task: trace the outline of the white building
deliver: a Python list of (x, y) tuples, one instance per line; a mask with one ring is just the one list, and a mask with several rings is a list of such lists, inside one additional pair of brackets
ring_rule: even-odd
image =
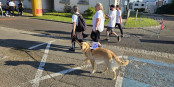
[[(54, 0), (42, 0), (42, 7), (44, 11), (50, 11), (54, 9)], [(32, 7), (31, 0), (22, 0), (23, 4), (25, 9), (32, 9)], [(5, 7), (7, 0), (0, 0)], [(18, 5), (18, 1), (20, 0), (14, 0), (16, 7)]]
[(152, 13), (154, 13), (158, 7), (156, 4), (156, 2), (145, 2), (146, 4), (145, 3), (146, 8), (145, 6), (145, 12)]
[(130, 5), (133, 6), (129, 8), (131, 8), (131, 11), (136, 11), (133, 9), (137, 8), (141, 9), (139, 8), (144, 8), (145, 10), (145, 12), (152, 13), (154, 13), (158, 7), (161, 7), (163, 5), (168, 4), (172, 2), (172, 0), (153, 0), (155, 1), (151, 0), (145, 0), (142, 2), (134, 2)]
[(145, 10), (146, 6), (146, 3), (144, 2), (134, 2), (132, 3), (132, 7), (131, 11), (135, 11), (135, 9), (139, 9), (144, 8)]
[(87, 7), (94, 7), (98, 1), (99, 2), (102, 3), (103, 7), (105, 11), (105, 13), (109, 13), (109, 7), (111, 4), (115, 5), (119, 4), (117, 0), (54, 0), (54, 10), (58, 11), (59, 12), (65, 11), (64, 10), (64, 5), (65, 7), (68, 3), (72, 8), (75, 4), (76, 5), (79, 7), (79, 12), (82, 13), (86, 10), (89, 8)]
[[(75, 5), (77, 5), (79, 8), (79, 12), (82, 13), (86, 10), (89, 8), (87, 7), (94, 7), (98, 1), (99, 2), (102, 3), (103, 6), (106, 14), (108, 14), (110, 12), (110, 8), (109, 7), (111, 4), (116, 5), (121, 5), (122, 9), (122, 13), (124, 10), (124, 5), (125, 1), (128, 1), (126, 0), (42, 0), (42, 4), (43, 12), (45, 12), (55, 10), (59, 12), (64, 12), (64, 8), (67, 4), (72, 7)], [(22, 0), (23, 4), (25, 9), (29, 9), (31, 12), (32, 6), (31, 1), (33, 0)], [(0, 0), (5, 6), (7, 0)], [(17, 6), (18, 3), (18, 0), (14, 0)]]

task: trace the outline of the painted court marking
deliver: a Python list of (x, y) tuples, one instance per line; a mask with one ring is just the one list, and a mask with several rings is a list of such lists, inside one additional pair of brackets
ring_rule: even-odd
[(4, 57), (0, 58), (0, 60), (6, 59), (8, 56), (2, 56)]
[[(116, 82), (115, 87), (128, 87), (126, 86), (135, 87), (148, 87), (151, 85), (143, 83), (137, 81), (122, 77), (118, 75), (117, 78)], [(124, 56), (125, 59), (134, 60), (134, 61), (138, 61), (142, 62), (156, 65), (161, 66), (169, 67), (174, 68), (174, 64), (170, 64), (156, 61), (146, 59), (133, 57)], [(123, 79), (126, 80), (127, 83), (125, 84), (126, 83), (122, 84), (123, 83)]]
[(28, 48), (30, 50), (38, 47), (49, 43), (42, 43)]
[[(36, 83), (36, 81), (38, 85), (39, 81), (49, 79), (53, 77), (59, 76), (72, 72), (77, 70), (87, 68), (92, 66), (89, 64), (87, 65), (82, 66), (80, 67), (76, 67), (71, 69), (65, 70), (55, 73), (49, 75), (41, 76), (40, 75), (39, 80), (37, 76), (35, 79), (28, 81), (31, 83)], [(151, 60), (139, 58), (134, 57), (122, 56), (118, 56), (119, 58), (123, 58), (131, 60), (138, 61), (142, 62), (156, 65), (161, 66), (170, 67), (174, 68), (174, 64), (169, 64), (161, 62)], [(130, 83), (128, 83), (125, 85), (139, 86), (143, 86), (147, 87), (151, 85), (143, 83), (137, 81), (126, 78), (119, 76), (118, 75), (116, 82), (115, 87), (122, 87), (122, 86), (126, 84), (123, 84), (122, 83), (124, 78), (125, 81), (125, 79)], [(32, 86), (35, 87), (39, 87), (37, 86)]]
[[(89, 65), (85, 65), (80, 67), (76, 67), (71, 69), (65, 70), (55, 73), (49, 75), (43, 76), (39, 79), (41, 80), (50, 79), (50, 78), (63, 75), (74, 71), (86, 68), (91, 67), (91, 64), (87, 64)], [(28, 82), (33, 83), (37, 81), (37, 79), (34, 79)], [(96, 64), (101, 64), (103, 62), (99, 62)], [(120, 58), (123, 56), (118, 56)]]
[(33, 81), (32, 87), (39, 87), (39, 84), (40, 78), (42, 75), (43, 69), (45, 68), (43, 68), (45, 65), (46, 60), (48, 55), (51, 44), (51, 43), (55, 41), (54, 39), (54, 41), (50, 41), (47, 45), (45, 49), (45, 51), (39, 66), (35, 76), (35, 80), (36, 79), (34, 83)]

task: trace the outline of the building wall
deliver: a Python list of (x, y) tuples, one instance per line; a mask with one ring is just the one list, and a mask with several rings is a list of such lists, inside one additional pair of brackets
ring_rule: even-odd
[(152, 13), (154, 13), (156, 10), (157, 9), (156, 2), (146, 2), (146, 5), (145, 12)]
[[(43, 10), (47, 11), (55, 9), (54, 8), (52, 5), (55, 5), (53, 4), (54, 0), (42, 0), (42, 6)], [(31, 0), (22, 0), (23, 4), (25, 9), (32, 9), (32, 7)], [(6, 5), (6, 1), (8, 0), (0, 0), (4, 5)], [(17, 7), (18, 3), (18, 0), (14, 0), (14, 1)]]
[[(105, 10), (105, 13), (109, 13), (109, 1), (107, 0), (89, 0), (89, 4), (78, 4), (79, 0), (70, 0), (70, 5), (72, 8), (75, 4), (76, 5), (79, 7), (79, 12), (82, 13), (86, 10), (89, 8), (87, 7), (94, 7), (98, 1), (99, 2), (102, 3)], [(54, 9), (59, 12), (63, 12), (64, 10), (65, 3), (64, 5), (64, 3), (60, 3), (60, 0), (54, 0)], [(115, 1), (115, 0), (111, 0), (111, 4), (116, 2)], [(112, 2), (113, 1), (115, 2)]]
[[(134, 2), (132, 7), (132, 11), (134, 11), (135, 8), (144, 8), (145, 10), (146, 6), (144, 2)], [(137, 4), (138, 4), (138, 6), (134, 6)], [(144, 4), (144, 6), (141, 5)]]

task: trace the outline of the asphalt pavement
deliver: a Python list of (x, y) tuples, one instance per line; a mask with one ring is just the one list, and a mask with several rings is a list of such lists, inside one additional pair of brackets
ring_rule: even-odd
[[(130, 62), (127, 66), (122, 66), (117, 72), (117, 80), (111, 80), (113, 75), (110, 71), (106, 74), (102, 74), (105, 68), (104, 64), (98, 62), (97, 68), (97, 72), (94, 74), (90, 74), (91, 69), (91, 65), (89, 63), (81, 64), (85, 58), (81, 51), (79, 46), (76, 47), (76, 52), (71, 52), (67, 50), (71, 46), (70, 39), (71, 24), (57, 22), (26, 18), (27, 17), (12, 17), (8, 18), (2, 17), (0, 20), (0, 60), (0, 87), (174, 87), (174, 73), (173, 75), (174, 70), (173, 35), (173, 31), (171, 23), (174, 21), (167, 21), (168, 27), (165, 31), (162, 31), (159, 39), (155, 36), (151, 38), (148, 36), (152, 34), (149, 32), (140, 32), (136, 35), (137, 29), (124, 29), (125, 33), (125, 36), (119, 44), (115, 38), (116, 37), (111, 37), (111, 42), (104, 41), (105, 38), (104, 31), (101, 36), (101, 40), (103, 47), (111, 50), (123, 61), (129, 58)], [(90, 34), (91, 30), (90, 25), (86, 33)], [(85, 40), (90, 43), (90, 39), (89, 37)], [(119, 33), (119, 29), (115, 31)]]
[[(174, 18), (166, 17), (162, 16), (165, 22), (165, 24), (166, 28), (160, 33), (160, 38), (156, 38), (158, 37), (155, 35), (152, 37), (150, 36), (154, 33), (150, 31), (144, 31), (146, 32), (140, 31), (140, 33), (138, 29), (123, 29), (125, 37), (123, 38), (122, 38), (121, 42), (118, 43), (117, 38), (116, 38), (113, 36), (111, 36), (111, 41), (109, 42), (105, 41), (106, 38), (105, 31), (102, 32), (101, 37), (101, 43), (104, 44), (108, 45), (125, 47), (138, 49), (142, 49), (150, 51), (164, 52), (167, 53), (174, 53), (174, 38), (173, 40), (174, 36)], [(72, 28), (72, 24), (70, 23), (66, 23), (54, 21), (44, 20), (37, 19), (33, 19), (26, 17), (10, 17), (12, 18), (5, 17), (1, 17), (0, 20), (0, 26), (11, 28), (13, 28), (21, 30), (35, 32), (40, 33), (46, 35), (52, 36), (61, 37), (65, 38), (70, 39), (70, 35)], [(90, 35), (92, 28), (91, 26), (88, 26), (88, 30), (84, 32)], [(115, 29), (116, 33), (118, 33), (120, 36), (120, 32), (119, 29)], [(89, 36), (87, 39), (87, 40), (91, 40)], [(155, 17), (157, 16), (151, 15)]]

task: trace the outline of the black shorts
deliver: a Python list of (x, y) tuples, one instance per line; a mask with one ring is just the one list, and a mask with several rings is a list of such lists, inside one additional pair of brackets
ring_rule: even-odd
[(97, 32), (92, 31), (91, 34), (91, 39), (95, 42), (99, 42), (100, 40), (100, 33), (97, 29)]
[(114, 31), (114, 29), (116, 28), (112, 27), (107, 27), (107, 31), (115, 32)]
[(77, 40), (81, 43), (82, 41), (83, 43), (83, 37), (82, 32), (76, 32), (76, 36), (74, 38), (73, 34), (73, 30), (72, 29), (71, 36), (71, 42), (73, 42)]

